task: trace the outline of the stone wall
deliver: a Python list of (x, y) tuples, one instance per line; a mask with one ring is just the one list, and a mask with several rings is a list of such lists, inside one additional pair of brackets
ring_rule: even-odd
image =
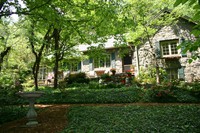
[[(195, 40), (194, 36), (190, 34), (191, 31), (194, 24), (187, 21), (188, 20), (180, 19), (180, 21), (176, 24), (172, 26), (166, 26), (160, 29), (157, 33), (152, 39), (152, 42), (154, 47), (152, 50), (148, 42), (143, 45), (140, 46), (138, 50), (139, 58), (139, 66), (142, 67), (147, 67), (152, 65), (155, 63), (152, 54), (155, 50), (155, 43), (159, 41), (170, 40), (178, 39), (179, 41), (182, 37), (186, 40)], [(185, 81), (191, 82), (198, 79), (200, 80), (200, 60), (197, 60), (191, 63), (192, 64), (188, 63), (189, 58), (191, 57), (191, 53), (189, 52), (187, 53), (187, 57), (181, 57), (181, 53), (180, 55), (180, 59), (179, 60), (181, 65), (184, 69), (185, 77)], [(135, 50), (133, 60), (133, 64), (136, 64), (136, 52)], [(163, 61), (163, 59), (157, 60), (162, 63)], [(178, 52), (180, 53), (181, 51), (179, 48)], [(161, 63), (160, 66), (163, 66)]]

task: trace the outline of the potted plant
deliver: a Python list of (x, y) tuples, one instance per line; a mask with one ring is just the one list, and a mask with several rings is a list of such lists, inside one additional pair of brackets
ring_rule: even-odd
[(131, 77), (132, 75), (130, 70), (127, 70), (126, 73), (128, 77)]
[(105, 70), (95, 70), (95, 74), (96, 73), (98, 77), (102, 75), (103, 73), (104, 75)]
[(134, 74), (135, 68), (135, 66), (133, 65), (131, 65), (130, 68), (131, 73)]
[(112, 75), (115, 75), (116, 71), (116, 68), (111, 68), (110, 70), (112, 73)]

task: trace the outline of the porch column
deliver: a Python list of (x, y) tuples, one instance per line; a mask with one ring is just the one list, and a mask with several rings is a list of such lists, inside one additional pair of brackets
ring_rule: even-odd
[(135, 74), (135, 76), (139, 75), (140, 71), (139, 60), (138, 50), (138, 46), (135, 46), (136, 56), (136, 70), (137, 70)]

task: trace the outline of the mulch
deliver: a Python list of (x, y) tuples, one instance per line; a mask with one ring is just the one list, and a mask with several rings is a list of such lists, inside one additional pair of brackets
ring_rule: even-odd
[[(69, 107), (72, 106), (124, 106), (129, 105), (148, 106), (157, 106), (164, 105), (168, 106), (177, 105), (192, 105), (190, 104), (170, 103), (130, 103), (126, 104), (69, 104), (49, 105), (35, 105), (39, 108), (42, 108), (36, 113), (38, 114), (37, 119), (37, 120), (39, 123), (37, 126), (33, 127), (27, 127), (26, 124), (27, 120), (28, 119), (24, 118), (6, 123), (2, 125), (0, 125), (0, 133), (57, 133), (63, 131), (63, 130), (67, 125), (67, 119), (66, 115)], [(200, 105), (200, 104), (196, 104), (199, 105)]]
[(66, 115), (67, 111), (67, 107), (68, 109), (69, 105), (52, 105), (45, 107), (47, 106), (38, 105), (39, 108), (43, 108), (38, 112), (37, 111), (38, 117), (37, 115), (37, 120), (39, 123), (37, 126), (33, 127), (27, 127), (26, 125), (27, 119), (25, 118), (6, 123), (2, 125), (0, 125), (0, 133), (55, 133), (59, 132), (63, 130), (67, 124)]

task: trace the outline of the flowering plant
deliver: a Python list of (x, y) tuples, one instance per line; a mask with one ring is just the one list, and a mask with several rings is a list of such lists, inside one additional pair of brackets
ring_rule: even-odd
[(127, 75), (128, 74), (131, 74), (131, 70), (126, 70)]

